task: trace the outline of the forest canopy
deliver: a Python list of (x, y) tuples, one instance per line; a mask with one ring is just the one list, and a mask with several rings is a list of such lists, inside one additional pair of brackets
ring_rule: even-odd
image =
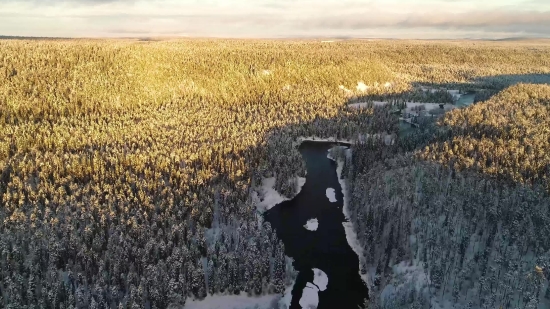
[[(372, 177), (385, 181), (392, 194), (412, 194), (415, 186), (399, 188), (398, 183), (428, 182), (422, 186), (440, 194), (427, 202), (441, 208), (448, 192), (464, 192), (464, 180), (452, 178), (444, 185), (422, 180), (416, 171), (444, 180), (455, 172), (472, 170), (517, 184), (549, 184), (549, 85), (514, 85), (529, 76), (547, 76), (550, 72), (550, 46), (541, 41), (522, 44), (495, 42), (338, 41), (330, 44), (314, 41), (196, 40), (149, 42), (126, 40), (0, 40), (0, 308), (161, 308), (183, 306), (188, 298), (203, 299), (206, 295), (243, 293), (254, 295), (281, 293), (292, 282), (293, 270), (273, 229), (259, 218), (254, 195), (265, 178), (276, 177), (275, 189), (289, 199), (296, 194), (296, 177), (303, 177), (306, 170), (295, 144), (299, 137), (313, 136), (352, 140), (354, 155), (345, 172), (353, 188), (354, 229), (365, 232), (365, 225), (377, 221), (382, 228), (387, 218), (374, 218), (371, 209), (397, 205), (397, 199), (369, 194)], [(466, 109), (456, 110), (403, 138), (400, 134), (399, 117), (390, 105), (355, 109), (346, 107), (349, 102), (387, 98), (396, 101), (415, 98), (453, 103), (445, 89), (468, 91), (485, 89), (482, 102)], [(383, 258), (371, 252), (361, 262), (380, 264), (379, 277), (389, 273), (385, 267), (401, 258), (415, 256), (408, 245), (388, 245), (388, 235), (381, 235), (377, 244), (392, 253)], [(433, 217), (417, 208), (418, 202), (407, 200), (412, 208), (403, 221), (386, 230), (399, 227), (392, 238), (403, 240), (415, 213), (421, 223)], [(513, 211), (507, 208), (507, 222), (539, 224), (547, 213), (514, 221), (510, 219)], [(498, 200), (507, 200), (508, 195), (490, 181), (485, 192), (496, 192)], [(436, 95), (419, 95), (418, 85), (438, 88)], [(396, 176), (383, 170), (396, 168), (405, 169), (407, 177)], [(439, 230), (419, 229), (427, 239), (448, 226), (444, 225)], [(376, 136), (397, 136), (395, 143), (387, 145)], [(438, 288), (455, 283), (441, 275)], [(441, 257), (432, 269), (441, 272), (443, 266)], [(479, 237), (504, 236), (492, 230)], [(464, 202), (476, 200), (477, 196), (465, 195)], [(478, 226), (460, 221), (472, 231)], [(358, 235), (372, 241), (373, 233)], [(418, 250), (419, 258), (431, 253)], [(405, 168), (394, 162), (409, 162)], [(480, 185), (476, 177), (471, 186)]]

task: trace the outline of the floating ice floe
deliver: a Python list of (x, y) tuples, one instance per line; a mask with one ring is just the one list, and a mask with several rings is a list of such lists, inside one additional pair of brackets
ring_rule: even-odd
[(311, 269), (314, 273), (314, 278), (313, 283), (309, 282), (308, 281), (306, 285), (303, 290), (301, 298), (299, 302), (300, 306), (305, 309), (313, 309), (317, 308), (319, 301), (318, 291), (325, 291), (328, 285), (328, 277), (325, 272), (316, 268)]
[(315, 218), (308, 220), (306, 224), (305, 223), (304, 228), (310, 231), (316, 231), (318, 227), (318, 220)]
[(319, 291), (315, 285), (309, 282), (308, 282), (303, 290), (302, 295), (302, 296), (299, 302), (300, 306), (304, 309), (313, 309), (317, 308), (319, 302), (319, 298), (318, 293)]
[(325, 291), (328, 285), (328, 277), (326, 274), (326, 273), (319, 269), (315, 268), (313, 268), (314, 276), (314, 281), (313, 283), (317, 286), (320, 291)]
[(327, 188), (326, 191), (326, 195), (330, 202), (335, 203), (333, 202), (337, 202), (337, 200), (335, 196), (335, 189), (333, 188)]

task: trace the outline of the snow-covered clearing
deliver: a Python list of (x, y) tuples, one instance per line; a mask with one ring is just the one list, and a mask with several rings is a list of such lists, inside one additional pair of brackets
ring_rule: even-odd
[(304, 226), (304, 228), (310, 231), (316, 231), (318, 227), (319, 223), (318, 224), (318, 219), (314, 218), (309, 220), (308, 220)]
[[(382, 84), (381, 84), (377, 82), (371, 85), (366, 84), (362, 81), (358, 81), (357, 85), (355, 86), (356, 92), (354, 92), (360, 94), (363, 93), (367, 93), (370, 89), (375, 88), (373, 89), (389, 88), (392, 86), (392, 82), (386, 82)], [(353, 95), (354, 93), (353, 91), (349, 89), (343, 85), (339, 85), (339, 89), (343, 90), (349, 95)]]
[(345, 93), (350, 95), (354, 93), (353, 92), (345, 87), (346, 86), (340, 85), (339, 88), (340, 89), (344, 91)]
[(413, 110), (412, 109), (416, 107), (424, 106), (425, 110), (427, 111), (440, 108), (440, 104), (446, 104), (444, 103), (433, 103), (413, 102), (406, 102), (406, 106), (407, 106), (405, 110), (407, 112), (413, 112)]
[(353, 108), (365, 108), (369, 106), (369, 103), (372, 103), (373, 106), (383, 106), (388, 104), (388, 102), (386, 101), (374, 101), (370, 102), (361, 102), (349, 104), (346, 106)]
[(204, 300), (188, 300), (183, 308), (186, 309), (242, 309), (251, 308), (266, 309), (277, 308), (277, 303), (281, 297), (279, 294), (259, 296), (257, 297), (250, 297), (243, 292), (239, 295), (208, 295)]
[(440, 89), (422, 86), (420, 86), (420, 89), (425, 92), (435, 93), (439, 91), (446, 91), (454, 97), (461, 97), (460, 90), (452, 89)]
[[(262, 213), (270, 209), (280, 203), (289, 200), (289, 198), (285, 197), (275, 190), (274, 187), (276, 179), (275, 177), (270, 177), (262, 179), (262, 185), (256, 190), (260, 192), (253, 192), (252, 197), (255, 202), (256, 207), (259, 212)], [(300, 192), (306, 181), (306, 177), (297, 177), (297, 194)]]
[(289, 199), (283, 196), (278, 192), (274, 189), (275, 181), (276, 181), (275, 177), (266, 178), (262, 179), (262, 184), (260, 188), (260, 193), (263, 199), (261, 199), (256, 194), (252, 194), (254, 199), (260, 199), (260, 200), (256, 202), (256, 206), (258, 210), (262, 213), (270, 209), (276, 205), (280, 203)]
[[(406, 107), (403, 112), (412, 116), (417, 116), (421, 113), (417, 110), (421, 105), (424, 112), (428, 112), (432, 110), (441, 109), (440, 105), (442, 104), (445, 113), (458, 107), (455, 105), (443, 103), (435, 103), (413, 102), (406, 102)], [(369, 106), (369, 102), (361, 102), (357, 103), (353, 103), (348, 105), (349, 107), (354, 108), (365, 108)], [(375, 106), (383, 106), (389, 103), (385, 101), (375, 101), (371, 103)]]
[(337, 202), (337, 200), (335, 194), (335, 189), (333, 188), (327, 188), (326, 191), (326, 195), (330, 202), (335, 203), (333, 202)]
[[(343, 198), (343, 212), (345, 217), (347, 221), (342, 223), (344, 227), (347, 241), (349, 245), (359, 258), (361, 260), (364, 255), (363, 253), (364, 251), (358, 240), (356, 232), (354, 231), (352, 223), (349, 221), (350, 217), (349, 206), (349, 198), (347, 192), (347, 180), (341, 178), (344, 163), (341, 159), (336, 161), (331, 155), (331, 150), (339, 147), (345, 149), (345, 154), (347, 159), (351, 161), (352, 151), (347, 147), (337, 146), (332, 148), (329, 152), (328, 158), (336, 162), (337, 166), (337, 176), (341, 187)], [(369, 288), (370, 292), (373, 282), (370, 277), (366, 274), (361, 274), (361, 269), (359, 273), (361, 278)]]
[(369, 85), (368, 87), (364, 82), (358, 82), (357, 87), (356, 86), (357, 91), (361, 92), (365, 92), (369, 89)]

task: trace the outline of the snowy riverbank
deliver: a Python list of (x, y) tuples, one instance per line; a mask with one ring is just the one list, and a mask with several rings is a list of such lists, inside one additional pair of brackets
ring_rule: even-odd
[[(343, 211), (344, 215), (348, 221), (343, 223), (348, 244), (357, 255), (360, 261), (363, 257), (363, 248), (360, 244), (358, 240), (356, 232), (354, 231), (352, 223), (350, 222), (349, 201), (349, 195), (347, 191), (347, 180), (341, 178), (343, 168), (344, 164), (343, 160), (337, 160), (332, 156), (331, 151), (339, 148), (344, 150), (345, 155), (348, 160), (351, 160), (352, 152), (348, 147), (336, 146), (329, 150), (327, 157), (336, 162), (337, 166), (337, 172), (338, 180), (340, 184), (343, 198)], [(369, 291), (371, 291), (372, 281), (368, 274), (361, 274), (361, 270), (360, 272), (361, 278), (365, 284), (369, 287)]]
[[(218, 308), (232, 308), (227, 306), (234, 304), (242, 304), (246, 306), (241, 308), (269, 309), (276, 308), (289, 309), (292, 298), (292, 292), (295, 283), (295, 279), (290, 282), (287, 282), (285, 290), (282, 294), (267, 295), (262, 297), (248, 297), (244, 294), (242, 298), (232, 299), (226, 299), (229, 305)], [(262, 214), (284, 201), (291, 200), (295, 196), (289, 197), (284, 196), (275, 189), (276, 177), (270, 177), (268, 178), (263, 178), (261, 185), (255, 188), (252, 193), (252, 198), (258, 212), (258, 220), (263, 220)], [(295, 195), (299, 194), (306, 182), (306, 177), (297, 177), (296, 182), (297, 186)], [(287, 256), (286, 269), (286, 273), (294, 273), (294, 278), (297, 273), (292, 264), (293, 260)], [(217, 305), (219, 300), (224, 296), (220, 296), (212, 299), (212, 306)], [(213, 308), (218, 307), (188, 307), (192, 309)], [(210, 305), (210, 301), (205, 300), (204, 305)], [(257, 302), (253, 303), (255, 299)]]
[[(250, 296), (245, 293), (237, 295), (209, 295), (202, 300), (188, 300), (186, 304), (183, 308), (186, 309), (264, 309), (284, 309), (289, 308), (292, 297), (292, 292), (295, 282), (296, 272), (293, 267), (291, 258), (286, 257), (285, 270), (286, 274), (292, 274), (287, 279), (285, 291), (280, 294), (271, 294), (259, 296)], [(252, 193), (252, 198), (258, 212), (259, 226), (263, 222), (263, 218), (262, 214), (278, 204), (291, 199), (284, 196), (275, 190), (276, 177), (263, 178), (261, 185), (255, 188)], [(305, 177), (297, 177), (296, 182), (296, 195), (300, 192), (306, 181)], [(207, 233), (209, 239), (214, 237), (218, 234), (220, 229), (211, 229)]]
[[(273, 188), (275, 187), (276, 177), (271, 177), (262, 179), (262, 183), (252, 194), (252, 198), (257, 209), (260, 213), (264, 213), (265, 211), (269, 210), (278, 204), (291, 199), (295, 196), (290, 197), (286, 197)], [(306, 181), (305, 177), (297, 177), (296, 183), (297, 183), (296, 195), (299, 194)]]
[[(306, 179), (302, 177), (298, 177), (295, 182), (298, 186), (295, 195), (291, 197), (285, 197), (275, 189), (276, 177), (263, 178), (261, 183), (255, 187), (252, 193), (252, 198), (258, 212), (259, 217), (263, 217), (262, 214), (281, 203), (292, 199), (296, 195), (300, 193), (305, 183)], [(313, 287), (304, 287), (304, 297), (300, 300), (300, 304), (317, 307), (318, 301), (317, 292), (325, 290), (314, 284)], [(356, 237), (350, 222), (344, 222), (343, 225), (345, 229), (346, 238), (355, 253), (361, 258), (361, 249), (357, 242)], [(353, 143), (353, 141), (334, 138), (304, 137), (300, 137), (294, 143), (298, 145), (305, 141), (320, 142)], [(292, 299), (291, 293), (295, 282), (289, 282), (283, 296), (279, 295), (278, 308), (288, 308)], [(305, 224), (304, 228), (315, 233), (319, 224), (316, 218), (312, 218)], [(334, 188), (327, 188), (326, 194), (327, 198), (330, 202), (336, 202), (336, 193)], [(344, 197), (344, 213), (347, 217), (346, 211), (345, 184), (341, 179), (338, 180), (341, 186)], [(340, 178), (343, 166), (343, 162), (339, 162), (337, 172), (338, 178)], [(359, 273), (363, 281), (366, 282), (366, 276)], [(238, 299), (241, 301), (251, 302), (253, 300), (246, 300)], [(266, 308), (259, 304), (258, 308)], [(215, 301), (212, 305), (216, 305)], [(348, 151), (351, 156), (351, 151)]]
[[(260, 213), (264, 213), (265, 211), (269, 210), (278, 204), (291, 199), (295, 196), (300, 193), (307, 179), (303, 177), (297, 177), (296, 184), (297, 182), (297, 187), (295, 195), (290, 197), (286, 197), (273, 188), (275, 187), (276, 177), (270, 177), (268, 178), (263, 178), (261, 185), (254, 189), (252, 196), (257, 209)], [(294, 143), (295, 146), (299, 146), (303, 141), (322, 142), (329, 142), (353, 144), (354, 140), (338, 139), (335, 137), (323, 138), (315, 136), (310, 136), (306, 137), (300, 136)]]

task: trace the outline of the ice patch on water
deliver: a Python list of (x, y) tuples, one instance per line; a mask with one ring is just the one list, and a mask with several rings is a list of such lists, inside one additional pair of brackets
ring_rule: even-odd
[(325, 291), (328, 285), (328, 277), (326, 274), (326, 273), (319, 269), (315, 268), (313, 268), (314, 276), (314, 281), (313, 283), (317, 286), (320, 291)]
[(300, 306), (305, 309), (314, 309), (318, 307), (319, 299), (318, 292), (326, 290), (328, 283), (328, 277), (325, 272), (317, 268), (313, 268), (312, 270), (314, 274), (314, 278), (313, 283), (309, 282), (308, 281), (306, 285), (303, 290), (301, 298), (299, 302)]
[(318, 220), (315, 218), (308, 220), (304, 227), (305, 228), (310, 231), (316, 231), (318, 227)]
[(333, 202), (337, 202), (337, 200), (335, 194), (335, 189), (333, 188), (327, 188), (326, 191), (326, 195), (330, 202), (335, 203)]
[(299, 302), (300, 306), (305, 309), (313, 309), (317, 308), (319, 301), (318, 293), (319, 291), (317, 287), (313, 284), (309, 282), (308, 282), (302, 293), (302, 296)]

